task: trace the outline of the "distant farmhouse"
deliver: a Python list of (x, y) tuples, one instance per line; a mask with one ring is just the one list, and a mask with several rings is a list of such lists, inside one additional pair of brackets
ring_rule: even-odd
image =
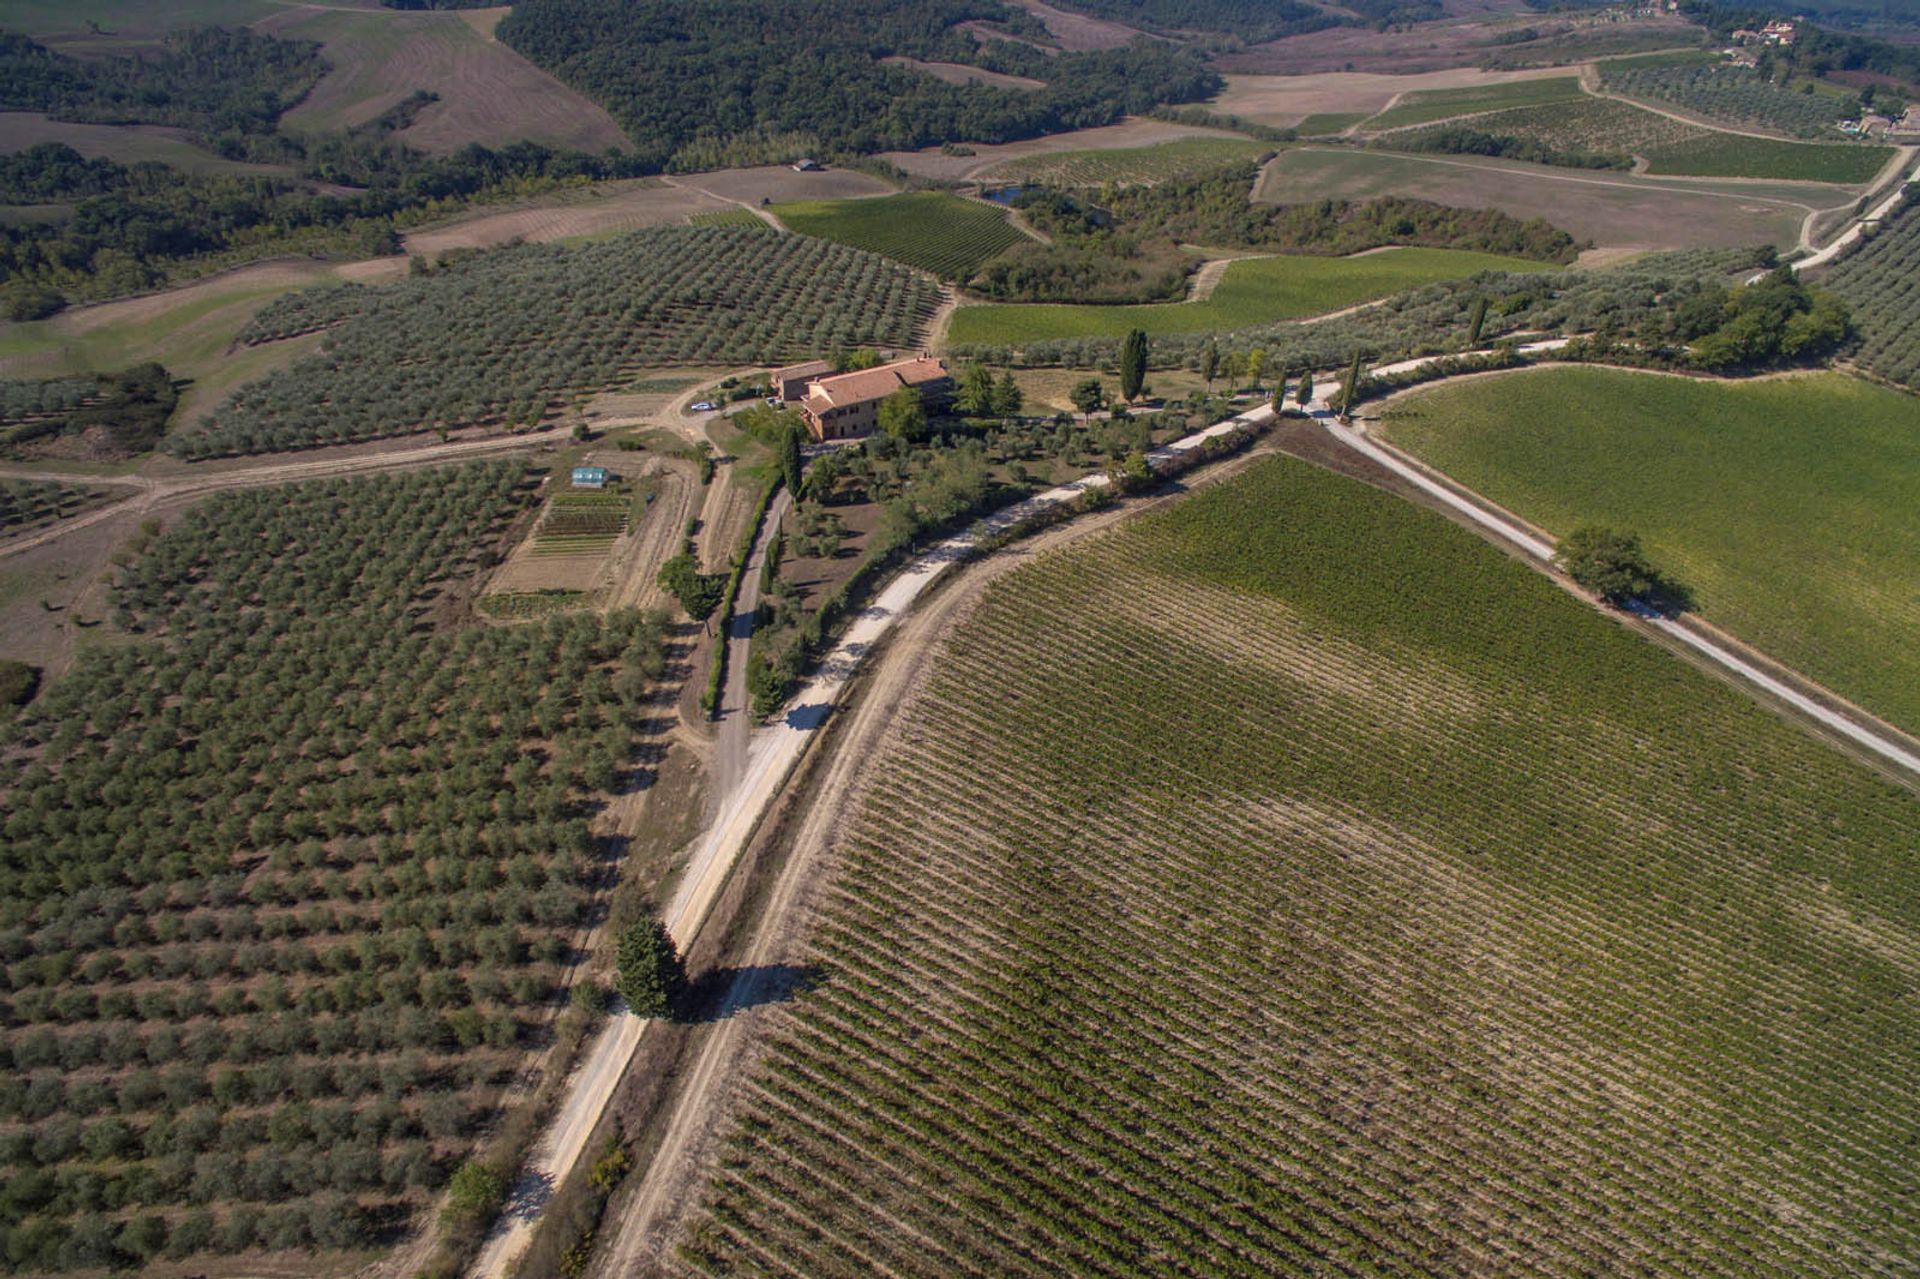
[(953, 387), (950, 375), (942, 360), (923, 355), (853, 372), (833, 374), (831, 363), (816, 361), (772, 370), (770, 378), (775, 395), (785, 402), (796, 403), (815, 441), (860, 439), (876, 430), (879, 403), (905, 386), (918, 389), (931, 408), (942, 405)]

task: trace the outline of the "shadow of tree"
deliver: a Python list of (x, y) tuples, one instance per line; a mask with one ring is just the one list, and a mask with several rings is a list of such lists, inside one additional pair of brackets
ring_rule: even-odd
[(721, 1021), (752, 1008), (786, 1002), (819, 985), (825, 978), (825, 970), (818, 965), (775, 964), (739, 967), (716, 967), (706, 971), (689, 985), (683, 1005), (684, 1012), (679, 1020), (691, 1024), (703, 1024)]

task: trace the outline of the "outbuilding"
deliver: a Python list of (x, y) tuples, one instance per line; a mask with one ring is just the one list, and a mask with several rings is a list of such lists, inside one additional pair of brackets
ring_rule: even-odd
[(590, 466), (575, 466), (571, 473), (571, 483), (574, 488), (601, 489), (605, 487), (609, 477), (608, 471), (604, 467)]

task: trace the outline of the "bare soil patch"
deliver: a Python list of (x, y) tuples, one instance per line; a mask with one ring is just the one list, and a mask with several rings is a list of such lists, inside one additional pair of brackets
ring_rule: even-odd
[(883, 57), (882, 62), (923, 72), (947, 83), (959, 85), (980, 84), (1007, 90), (1037, 90), (1045, 87), (1045, 82), (1027, 77), (996, 72), (960, 63), (924, 61), (908, 57)]
[(517, 239), (536, 242), (615, 233), (682, 221), (694, 213), (725, 210), (731, 203), (694, 188), (667, 184), (653, 178), (602, 184), (515, 207), (463, 217), (443, 225), (409, 233), (403, 239), (407, 253), (431, 256), (456, 248), (487, 248)]
[(1038, 0), (1013, 0), (1017, 5), (1040, 19), (1056, 42), (1066, 51), (1087, 51), (1124, 47), (1144, 32), (1121, 24), (1059, 9)]
[(334, 68), (284, 120), (290, 130), (328, 131), (367, 123), (417, 90), (435, 92), (441, 100), (422, 111), (413, 126), (398, 135), (403, 141), (431, 152), (449, 152), (474, 141), (492, 146), (522, 139), (594, 152), (627, 144), (624, 133), (605, 111), (491, 37), (498, 16), (470, 21), (450, 11), (343, 10), (301, 7), (261, 20), (254, 29), (281, 36), (320, 40)]
[[(1567, 66), (1603, 54), (1664, 46), (1691, 46), (1699, 43), (1699, 29), (1675, 17), (1659, 15), (1621, 24), (1563, 14), (1552, 15), (1484, 12), (1380, 33), (1369, 26), (1331, 28), (1284, 39), (1219, 57), (1222, 72), (1295, 75), (1336, 71), (1406, 74), (1468, 67), (1493, 54)], [(1557, 32), (1552, 39), (1533, 44), (1503, 46), (1493, 43), (1500, 34), (1528, 25)]]
[(1218, 130), (1169, 123), (1143, 118), (1130, 118), (1118, 124), (1049, 135), (1007, 144), (975, 144), (972, 155), (958, 156), (943, 154), (938, 148), (884, 153), (881, 158), (918, 177), (953, 179), (972, 177), (1006, 161), (1034, 155), (1084, 150), (1142, 147), (1186, 137), (1240, 138), (1244, 135)]

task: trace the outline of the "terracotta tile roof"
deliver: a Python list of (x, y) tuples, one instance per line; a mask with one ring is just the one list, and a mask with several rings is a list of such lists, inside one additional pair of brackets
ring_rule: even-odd
[(916, 386), (946, 378), (949, 372), (939, 359), (920, 357), (860, 371), (820, 379), (809, 386), (807, 398), (809, 404), (818, 408), (831, 408), (881, 399), (903, 386)]

